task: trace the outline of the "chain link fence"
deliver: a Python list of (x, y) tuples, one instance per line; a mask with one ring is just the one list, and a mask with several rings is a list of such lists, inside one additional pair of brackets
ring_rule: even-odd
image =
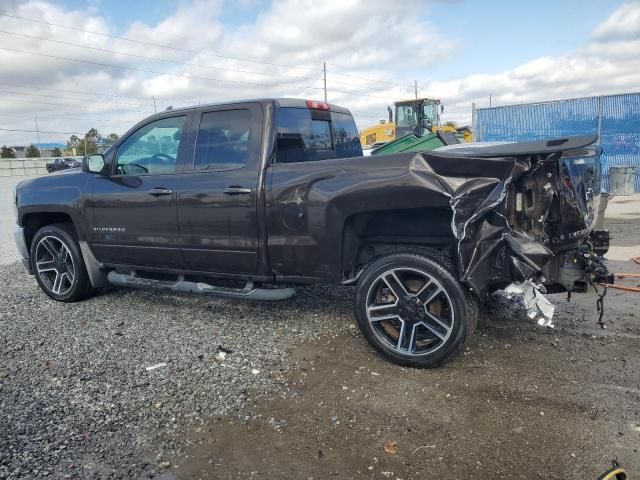
[(574, 135), (599, 135), (599, 143), (603, 152), (602, 156), (604, 188), (609, 189), (609, 168), (615, 166), (636, 166), (635, 191), (640, 193), (640, 93), (627, 94), (581, 98), (489, 108), (475, 109), (473, 113), (474, 132), (478, 141), (522, 141), (564, 137)]

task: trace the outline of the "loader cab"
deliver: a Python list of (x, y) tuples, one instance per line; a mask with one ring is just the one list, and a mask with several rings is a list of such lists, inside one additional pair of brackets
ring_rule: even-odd
[(432, 133), (434, 127), (440, 125), (440, 111), (441, 105), (440, 100), (429, 98), (418, 99), (396, 102), (395, 105), (396, 138), (412, 133), (419, 137)]

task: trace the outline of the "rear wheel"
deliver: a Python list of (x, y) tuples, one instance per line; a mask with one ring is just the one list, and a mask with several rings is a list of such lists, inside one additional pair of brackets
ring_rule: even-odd
[(422, 368), (439, 366), (455, 355), (463, 345), (475, 324), (477, 311), (474, 307), (474, 299), (468, 295), (451, 272), (448, 264), (437, 257), (432, 258), (412, 253), (397, 253), (380, 258), (367, 267), (359, 280), (356, 297), (356, 317), (360, 330), (372, 346), (387, 358), (398, 364)]
[(75, 235), (71, 226), (67, 224), (55, 224), (42, 227), (36, 233), (32, 241), (30, 255), (34, 274), (39, 285), (46, 294), (57, 301), (72, 302), (84, 299), (93, 291)]

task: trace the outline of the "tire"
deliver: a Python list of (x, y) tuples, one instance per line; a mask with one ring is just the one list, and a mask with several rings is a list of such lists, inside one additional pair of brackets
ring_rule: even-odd
[(379, 258), (367, 266), (361, 275), (356, 290), (355, 316), (360, 330), (369, 343), (386, 358), (399, 365), (421, 368), (432, 368), (440, 366), (457, 354), (462, 348), (476, 325), (478, 309), (475, 297), (464, 289), (454, 275), (450, 261), (437, 251), (395, 253)]
[(52, 299), (62, 302), (75, 302), (86, 298), (94, 292), (84, 262), (72, 225), (64, 223), (59, 223), (45, 226), (39, 229), (34, 236), (30, 248), (30, 259), (33, 271), (40, 288)]

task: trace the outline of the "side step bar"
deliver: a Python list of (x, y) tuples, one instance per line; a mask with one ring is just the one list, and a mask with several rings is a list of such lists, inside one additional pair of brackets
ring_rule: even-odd
[(213, 286), (206, 283), (188, 281), (184, 280), (184, 276), (180, 275), (176, 281), (166, 280), (149, 279), (137, 276), (135, 272), (127, 273), (119, 273), (115, 271), (110, 271), (107, 276), (108, 281), (112, 284), (117, 286), (139, 288), (166, 289), (176, 292), (206, 294), (218, 296), (233, 299), (240, 299), (256, 301), (280, 301), (292, 298), (296, 294), (295, 289), (291, 288), (281, 288), (267, 289), (254, 287), (253, 281), (248, 281), (243, 289), (235, 288)]

